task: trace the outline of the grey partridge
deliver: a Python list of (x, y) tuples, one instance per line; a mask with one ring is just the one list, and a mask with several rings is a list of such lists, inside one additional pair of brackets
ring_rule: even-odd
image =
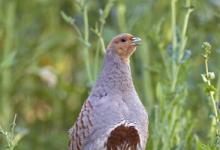
[(136, 49), (139, 44), (141, 39), (130, 34), (124, 33), (114, 37), (107, 47), (103, 67), (98, 79), (89, 96), (85, 102), (79, 115), (79, 116), (74, 125), (69, 132), (69, 150), (145, 150), (148, 134), (148, 116), (146, 111), (138, 96), (133, 84), (129, 62), (130, 57)]

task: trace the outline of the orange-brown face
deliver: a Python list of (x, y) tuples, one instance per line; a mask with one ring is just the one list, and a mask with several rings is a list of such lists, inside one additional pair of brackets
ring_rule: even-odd
[(111, 42), (108, 47), (109, 48), (112, 50), (115, 50), (117, 54), (121, 57), (123, 61), (128, 62), (129, 62), (129, 58), (133, 53), (136, 49), (136, 47), (140, 44), (141, 40), (140, 38), (136, 37), (133, 36), (133, 35), (126, 33), (122, 33), (124, 34), (121, 34), (115, 37)]

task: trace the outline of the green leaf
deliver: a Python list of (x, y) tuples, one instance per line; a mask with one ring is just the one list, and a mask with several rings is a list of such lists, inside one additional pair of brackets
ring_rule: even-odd
[(73, 23), (74, 25), (75, 20), (71, 17), (67, 15), (62, 11), (61, 10), (61, 15), (64, 20), (68, 23), (72, 25)]

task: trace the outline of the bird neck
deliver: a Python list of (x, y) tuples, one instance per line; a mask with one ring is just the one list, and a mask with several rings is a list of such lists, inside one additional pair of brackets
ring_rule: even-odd
[(104, 92), (103, 91), (108, 93), (111, 92), (115, 93), (124, 92), (129, 92), (134, 89), (131, 73), (130, 67), (129, 63), (125, 63), (114, 51), (110, 50), (108, 50), (105, 56), (103, 68), (95, 86), (93, 89), (93, 93), (102, 92)]

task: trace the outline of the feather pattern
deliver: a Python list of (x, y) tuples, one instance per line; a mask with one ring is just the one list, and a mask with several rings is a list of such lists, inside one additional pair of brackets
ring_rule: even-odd
[(93, 126), (92, 117), (93, 116), (92, 114), (93, 108), (90, 102), (90, 101), (87, 100), (84, 104), (77, 120), (73, 127), (71, 128), (69, 132), (70, 132), (70, 139), (71, 139), (69, 143), (69, 150), (81, 150), (85, 140), (88, 136), (92, 130), (91, 130)]
[(134, 45), (130, 46), (128, 43), (133, 41), (121, 42), (121, 39), (127, 40), (134, 39), (130, 34), (122, 34), (112, 40), (107, 49), (102, 70), (100, 75), (87, 100), (84, 104), (77, 120), (73, 127), (70, 130), (70, 135), (69, 150), (144, 150), (148, 135), (148, 118), (147, 113), (136, 92), (132, 79), (128, 58), (135, 49)]

